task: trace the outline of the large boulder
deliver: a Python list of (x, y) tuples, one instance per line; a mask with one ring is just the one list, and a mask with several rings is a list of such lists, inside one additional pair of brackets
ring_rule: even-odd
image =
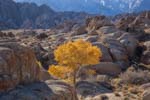
[(42, 67), (41, 65), (40, 72), (40, 80), (42, 81), (51, 80), (49, 79), (54, 79), (49, 73), (48, 71), (43, 68)]
[(141, 84), (140, 89), (147, 90), (145, 89), (150, 89), (150, 83), (147, 83), (142, 85)]
[(0, 100), (58, 100), (56, 99), (57, 95), (53, 93), (53, 91), (44, 83), (33, 83), (35, 84), (31, 84), (26, 86), (19, 86), (14, 89), (6, 94), (1, 95)]
[(36, 36), (36, 38), (40, 39), (44, 39), (48, 37), (48, 35), (47, 34), (43, 32), (44, 33), (38, 33)]
[(150, 41), (148, 41), (144, 43), (144, 45), (146, 48), (146, 49), (143, 53), (141, 58), (141, 62), (146, 65), (150, 65)]
[(90, 96), (85, 98), (84, 100), (125, 100), (126, 99), (123, 94), (124, 93), (120, 93), (117, 95), (114, 93), (105, 93), (103, 94), (98, 94), (94, 96)]
[(121, 73), (121, 67), (114, 63), (110, 62), (100, 62), (102, 63), (89, 67), (94, 70), (99, 74), (103, 74), (114, 75), (119, 75), (117, 74)]
[(145, 11), (141, 13), (140, 13), (137, 15), (133, 15), (133, 14), (125, 16), (116, 21), (116, 27), (120, 29), (128, 32), (132, 32), (139, 33), (144, 32), (144, 29), (149, 27), (150, 25), (150, 21), (149, 14), (150, 12), (149, 11)]
[[(49, 45), (48, 44), (40, 43), (35, 43), (29, 46), (34, 50), (37, 60), (41, 62), (42, 65), (45, 69), (49, 69), (48, 68), (49, 65), (54, 63), (55, 62), (54, 59), (53, 51)], [(52, 44), (51, 46), (53, 46)], [(54, 46), (56, 46), (55, 44)], [(43, 44), (45, 45), (42, 45)]]
[(86, 72), (85, 74), (86, 70), (94, 70), (97, 74), (104, 75), (114, 75), (115, 76), (121, 73), (121, 67), (118, 65), (112, 62), (103, 62), (99, 63), (99, 64), (86, 67), (83, 67), (80, 71), (79, 76), (84, 77), (85, 76), (86, 78)]
[(147, 83), (140, 86), (141, 91), (142, 90), (144, 90), (143, 94), (142, 95), (142, 100), (149, 100), (150, 96), (150, 83)]
[[(135, 20), (129, 25), (132, 26), (134, 29), (138, 30), (138, 29), (144, 29), (144, 28), (148, 28), (150, 26), (150, 18), (149, 17), (150, 12), (149, 11), (145, 11), (145, 12), (140, 13), (139, 15), (135, 18)], [(138, 27), (138, 28), (137, 28)], [(137, 29), (136, 28), (137, 28)]]
[(138, 47), (139, 43), (140, 42), (136, 39), (131, 37), (126, 37), (128, 38), (121, 39), (120, 41), (126, 48), (129, 56), (132, 57), (133, 57), (137, 47)]
[[(76, 98), (76, 94), (74, 93), (76, 93), (72, 86), (69, 85), (63, 82), (55, 80), (47, 80), (46, 83), (51, 90), (52, 90), (55, 95), (56, 93), (56, 98), (55, 98), (51, 100), (76, 100), (78, 100), (74, 98)], [(50, 100), (52, 99), (48, 99), (49, 100)]]
[(150, 88), (146, 90), (145, 90), (142, 96), (142, 100), (149, 100), (150, 98)]
[(116, 26), (104, 26), (102, 27), (96, 31), (100, 34), (108, 34), (113, 33), (119, 30), (114, 27)]
[(107, 44), (111, 54), (114, 61), (128, 61), (128, 54), (126, 49), (125, 46), (122, 45), (118, 40), (112, 39), (106, 39), (105, 42)]
[(123, 61), (117, 61), (114, 63), (121, 67), (122, 70), (126, 70), (130, 65), (130, 63), (131, 62), (127, 61), (121, 60)]
[(124, 17), (119, 19), (115, 24), (117, 28), (125, 31), (130, 31), (128, 27), (129, 27), (129, 23), (133, 22), (133, 21), (135, 18), (135, 16), (126, 16)]
[(125, 33), (122, 31), (118, 31), (111, 33), (103, 35), (106, 37), (104, 38), (116, 39), (117, 41), (118, 37), (119, 39), (121, 35)]
[(104, 16), (95, 16), (97, 17), (92, 17), (87, 19), (86, 22), (87, 29), (88, 31), (92, 30), (96, 30), (102, 27), (103, 26), (111, 26), (112, 24), (110, 20)]
[(86, 28), (86, 26), (82, 25), (84, 26), (77, 26), (72, 29), (73, 31), (72, 35), (81, 35), (87, 33)]
[(97, 42), (99, 38), (96, 34), (95, 36), (87, 36), (89, 37), (85, 38), (85, 41), (88, 41), (92, 43), (93, 42)]
[(39, 81), (40, 77), (40, 70), (36, 62), (36, 58), (33, 51), (30, 49), (26, 47), (22, 46), (17, 43), (7, 41), (9, 42), (1, 42), (0, 45), (0, 91), (8, 90), (13, 88), (17, 86), (19, 84), (26, 84), (31, 83), (37, 81)]
[(98, 47), (98, 49), (99, 47), (102, 52), (102, 55), (101, 62), (112, 62), (113, 61), (108, 49), (105, 45), (99, 42), (94, 42), (93, 45)]
[(11, 38), (16, 36), (11, 32), (5, 33), (0, 31), (0, 38), (4, 38), (9, 37)]
[(19, 86), (14, 89), (11, 91), (7, 92), (7, 94), (5, 94), (1, 95), (0, 100), (75, 100), (74, 97), (74, 92), (71, 86), (68, 85), (64, 83), (60, 82), (48, 82), (48, 81), (45, 83), (40, 82), (38, 83), (33, 83), (29, 85), (23, 86)]
[(124, 70), (128, 68), (129, 66), (129, 57), (128, 52), (125, 46), (124, 44), (123, 46), (123, 44), (118, 41), (120, 40), (110, 39), (106, 39), (105, 38), (104, 43), (106, 43), (106, 45), (107, 45), (111, 56), (114, 62), (115, 63), (119, 66), (120, 66), (122, 70)]
[(150, 51), (144, 51), (142, 55), (141, 62), (146, 65), (150, 65)]
[(93, 82), (83, 81), (79, 81), (76, 85), (77, 93), (80, 95), (84, 96), (84, 97), (93, 95), (98, 94), (107, 93), (111, 93), (112, 91), (112, 86), (111, 85), (107, 83), (97, 82)]

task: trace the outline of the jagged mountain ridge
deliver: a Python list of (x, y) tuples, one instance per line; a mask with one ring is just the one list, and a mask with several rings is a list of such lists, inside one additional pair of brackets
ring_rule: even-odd
[(17, 0), (15, 1), (22, 2), (34, 2), (40, 5), (41, 4), (46, 4), (53, 8), (54, 10), (59, 11), (84, 11), (90, 13), (102, 14), (109, 15), (114, 15), (119, 13), (136, 12), (145, 10), (149, 10), (150, 8), (150, 1), (148, 0), (59, 0), (59, 2), (55, 0), (41, 0), (43, 1), (39, 0)]
[(73, 20), (80, 19), (82, 20), (87, 15), (86, 13), (82, 13), (66, 12), (56, 12), (48, 6), (46, 5), (42, 5), (38, 6), (37, 4), (33, 3), (17, 3), (12, 0), (0, 0), (0, 29), (6, 29), (29, 28), (48, 28), (53, 27), (62, 22), (66, 20)]

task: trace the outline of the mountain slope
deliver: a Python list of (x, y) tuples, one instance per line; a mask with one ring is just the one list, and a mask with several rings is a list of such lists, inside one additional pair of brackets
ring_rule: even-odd
[(139, 11), (150, 9), (150, 1), (148, 0), (59, 0), (59, 2), (55, 0), (17, 0), (15, 1), (22, 2), (34, 2), (40, 5), (41, 4), (46, 4), (53, 8), (54, 10), (59, 11), (84, 11), (90, 13), (95, 13), (109, 15), (121, 13), (125, 12), (126, 13), (128, 12)]
[(141, 10), (145, 9), (143, 10), (150, 10), (150, 0), (143, 0), (140, 5), (137, 9)]
[[(42, 4), (46, 4), (50, 6), (52, 8), (57, 11), (79, 11), (77, 12), (82, 11), (97, 13), (101, 11), (100, 10), (99, 8), (100, 8), (99, 4), (91, 0), (90, 2), (86, 2), (83, 0), (64, 0), (66, 1), (62, 0), (59, 0), (59, 2), (55, 0), (41, 0), (43, 1), (39, 0), (17, 0), (15, 1), (24, 2), (34, 2), (40, 5)], [(88, 5), (88, 9), (87, 7)]]
[(55, 26), (60, 23), (64, 22), (66, 20), (76, 20), (76, 19), (80, 20), (85, 19), (85, 17), (88, 15), (85, 13), (81, 13), (67, 12), (59, 12), (59, 13), (52, 10), (49, 6), (45, 5), (42, 5), (38, 6), (37, 4), (33, 3), (17, 3), (12, 0), (0, 0), (0, 29), (21, 28), (49, 28)]

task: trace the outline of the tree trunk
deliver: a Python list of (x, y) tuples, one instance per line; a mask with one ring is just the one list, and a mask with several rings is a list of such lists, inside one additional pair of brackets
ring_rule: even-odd
[(77, 74), (76, 76), (78, 70), (75, 70), (73, 74), (73, 87), (75, 94), (74, 100), (78, 100), (76, 88), (76, 78)]

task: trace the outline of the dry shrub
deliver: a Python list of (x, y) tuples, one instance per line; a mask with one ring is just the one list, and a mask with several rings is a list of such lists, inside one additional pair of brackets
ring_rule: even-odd
[(121, 82), (127, 84), (134, 84), (139, 85), (144, 84), (150, 82), (150, 72), (147, 70), (129, 70), (131, 69), (128, 70), (120, 75)]

